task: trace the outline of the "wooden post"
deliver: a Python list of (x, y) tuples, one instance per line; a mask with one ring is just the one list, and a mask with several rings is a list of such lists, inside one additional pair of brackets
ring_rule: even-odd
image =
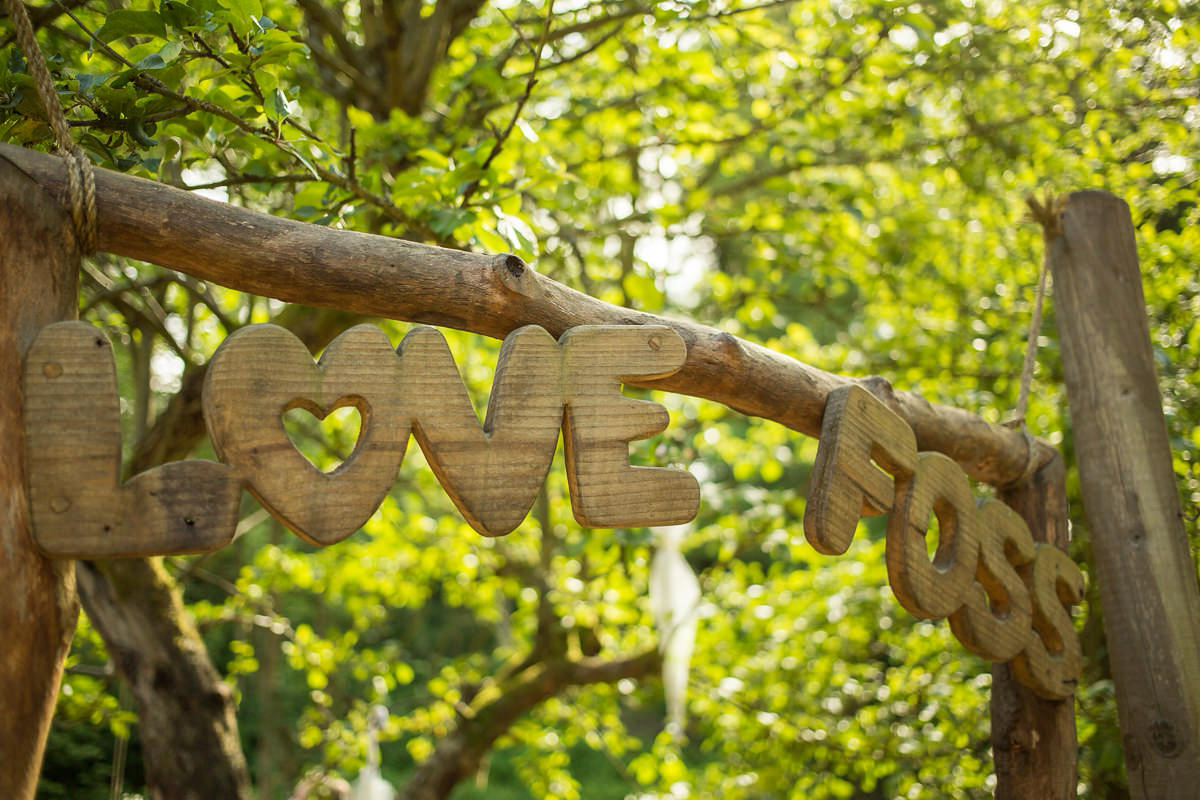
[(36, 551), (31, 537), (24, 471), (24, 452), (20, 383), (22, 357), (38, 330), (46, 324), (76, 317), (79, 254), (67, 213), (55, 198), (8, 162), (0, 159), (0, 755), (0, 797), (27, 800), (34, 797), (43, 752), (57, 698), (63, 665), (78, 618), (73, 562), (47, 560)]
[[(1077, 740), (1073, 697), (1062, 701), (1046, 701), (1018, 682), (1010, 664), (994, 664), (991, 701), (992, 741), (997, 781), (996, 800), (1073, 800), (1076, 796), (1077, 774)], [(1053, 545), (1065, 550), (1068, 542), (1065, 466), (1061, 457), (1057, 457), (1038, 471), (1027, 484), (1000, 493), (1001, 499), (1021, 515), (1036, 541)]]
[(1085, 508), (1095, 561), (1131, 793), (1134, 800), (1194, 800), (1200, 788), (1200, 595), (1195, 564), (1191, 561), (1154, 365), (1133, 226), (1127, 204), (1105, 192), (1081, 192), (1070, 195), (1062, 217), (1061, 234), (1050, 243), (1062, 356)]

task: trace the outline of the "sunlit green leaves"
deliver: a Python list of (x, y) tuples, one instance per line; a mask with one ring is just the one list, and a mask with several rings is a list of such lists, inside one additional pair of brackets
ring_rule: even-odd
[[(1073, 7), (1053, 2), (555, 3), (524, 1), (487, 5), (457, 32), (417, 114), (404, 111), (388, 88), (393, 51), (363, 4), (326, 4), (327, 17), (283, 0), (165, 0), (102, 12), (86, 4), (42, 29), (74, 130), (95, 161), (308, 222), (490, 252), (514, 252), (554, 279), (611, 303), (694, 318), (836, 373), (872, 375), (1001, 422), (1013, 409), (1043, 249), (1039, 229), (1022, 221), (1026, 193), (1103, 187), (1132, 205), (1177, 472), (1194, 543), (1200, 496), (1200, 305), (1197, 176), (1200, 30), (1194, 2)], [(662, 796), (983, 797), (993, 791), (986, 726), (987, 671), (944, 628), (908, 618), (887, 591), (877, 524), (865, 526), (851, 555), (818, 558), (799, 531), (814, 443), (792, 432), (689, 398), (667, 397), (672, 427), (636, 452), (635, 461), (689, 465), (703, 482), (704, 506), (684, 549), (701, 575), (707, 604), (694, 663), (687, 745), (661, 735), (661, 692), (654, 678), (570, 690), (523, 715), (499, 743), (495, 762), (476, 777), (495, 798), (515, 785), (540, 797)], [(362, 534), (320, 551), (248, 511), (246, 530), (231, 549), (178, 572), (219, 667), (240, 689), (248, 747), (259, 743), (258, 696), (276, 696), (289, 749), (288, 782), (312, 768), (350, 776), (362, 763), (365, 709), (378, 701), (392, 710), (384, 761), (397, 783), (464, 719), (469, 703), (538, 644), (538, 610), (551, 610), (572, 653), (614, 660), (655, 643), (643, 598), (655, 534), (646, 530), (586, 531), (573, 522), (560, 463), (551, 471), (547, 506), (505, 539), (482, 539), (467, 528), (412, 446), (394, 492)], [(233, 328), (279, 314), (280, 305), (169, 277), (149, 267), (100, 261), (88, 278), (83, 314), (120, 334), (123, 375), (136, 376), (139, 353), (181, 353), (156, 363), (201, 363)], [(1083, 791), (1103, 795), (1121, 771), (1111, 686), (1096, 649), (1079, 700)], [(16, 49), (0, 60), (0, 136), (43, 147), (51, 136)], [(1050, 302), (1029, 418), (1032, 431), (1071, 450)], [(101, 679), (80, 672), (69, 677), (63, 715), (105, 726), (126, 719)], [(450, 343), (481, 407), (494, 370), (494, 344), (455, 335)], [(107, 658), (86, 628), (71, 663), (98, 667)], [(162, 381), (144, 405), (152, 413), (170, 399)], [(594, 756), (617, 786), (597, 787)], [(170, 340), (143, 331), (159, 319)], [(1075, 531), (1087, 532), (1076, 502)]]

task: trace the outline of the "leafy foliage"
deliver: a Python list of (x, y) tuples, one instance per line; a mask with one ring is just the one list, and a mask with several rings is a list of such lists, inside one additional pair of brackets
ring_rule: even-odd
[[(1195, 2), (994, 3), (973, 0), (725, 2), (388, 0), (325, 6), (312, 0), (134, 0), (48, 4), (35, 16), (79, 141), (96, 163), (306, 221), (456, 247), (515, 252), (555, 278), (612, 303), (691, 316), (835, 372), (875, 374), (998, 422), (1014, 407), (1041, 248), (1035, 227), (1021, 223), (1021, 197), (1036, 189), (1104, 188), (1129, 200), (1138, 232), (1151, 326), (1192, 542), (1200, 547), (1200, 358), (1197, 177), (1200, 16)], [(565, 682), (502, 729), (455, 797), (775, 797), (850, 798), (987, 797), (993, 784), (986, 729), (988, 672), (940, 627), (908, 618), (887, 591), (878, 531), (867, 526), (851, 554), (833, 561), (810, 551), (799, 530), (813, 445), (796, 434), (693, 399), (656, 397), (672, 409), (672, 427), (638, 451), (641, 461), (688, 463), (705, 485), (705, 507), (686, 546), (708, 599), (695, 654), (688, 745), (659, 734), (663, 700), (652, 670), (591, 684)], [(380, 701), (392, 711), (383, 746), (385, 775), (399, 786), (536, 668), (594, 657), (616, 663), (657, 646), (644, 598), (653, 535), (646, 530), (584, 531), (571, 520), (559, 468), (527, 524), (500, 541), (473, 535), (411, 451), (392, 496), (359, 536), (316, 552), (247, 505), (243, 535), (226, 552), (169, 563), (220, 671), (237, 689), (242, 737), (262, 797), (285, 797), (306, 773), (351, 776), (365, 761), (365, 714)], [(120, 339), (130, 453), (137, 468), (205, 446), (174, 417), (183, 390), (221, 339), (241, 325), (271, 319), (324, 332), (308, 339), (318, 350), (347, 319), (252, 298), (147, 265), (100, 257), (87, 265), (80, 312)], [(1120, 745), (1093, 580), (1082, 625), (1089, 661), (1079, 701), (1083, 794), (1114, 797), (1122, 785)], [(51, 138), (21, 55), (11, 43), (0, 61), (0, 127), (4, 140), (44, 148)], [(108, 681), (74, 671), (60, 699), (59, 737), (81, 722), (120, 734), (129, 723)], [(1029, 427), (1072, 453), (1052, 315), (1045, 328)], [(495, 346), (472, 336), (453, 336), (456, 358), (481, 399), (492, 377)], [(71, 664), (102, 666), (105, 650), (85, 627)], [(88, 732), (67, 750), (80, 766), (107, 760)], [(1077, 557), (1089, 563), (1088, 532), (1074, 496)], [(395, 342), (405, 326), (383, 323)], [(324, 447), (303, 444), (319, 464)]]

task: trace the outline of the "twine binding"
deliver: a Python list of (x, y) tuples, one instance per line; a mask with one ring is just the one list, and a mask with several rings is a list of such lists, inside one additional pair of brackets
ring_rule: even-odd
[(26, 58), (27, 64), (54, 135), (57, 150), (66, 167), (69, 199), (74, 229), (81, 252), (87, 256), (97, 251), (98, 233), (94, 169), (90, 160), (71, 136), (70, 128), (43, 55), (36, 41), (34, 30), (22, 0), (6, 0), (6, 5), (15, 30), (19, 45)]
[(1061, 234), (1061, 216), (1065, 203), (1064, 198), (1058, 197), (1047, 191), (1041, 202), (1032, 194), (1025, 200), (1030, 212), (1026, 219), (1039, 223), (1042, 227), (1045, 248), (1037, 286), (1035, 305), (1026, 347), (1017, 403), (1014, 417), (1004, 424), (1008, 427), (1022, 431), (1027, 447), (1026, 464), (1020, 478), (1010, 484), (1008, 488), (1019, 486), (1028, 482), (1040, 466), (1037, 459), (1037, 441), (1028, 428), (1026, 422), (1029, 398), (1037, 355), (1048, 281), (1051, 241)]

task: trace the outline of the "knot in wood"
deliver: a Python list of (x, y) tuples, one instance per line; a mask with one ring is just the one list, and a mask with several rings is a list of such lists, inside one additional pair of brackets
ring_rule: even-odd
[(1153, 722), (1149, 728), (1149, 738), (1154, 749), (1164, 757), (1170, 758), (1178, 756), (1182, 752), (1183, 748), (1181, 739), (1178, 735), (1174, 725), (1169, 721), (1160, 719)]
[(513, 277), (520, 278), (526, 270), (526, 264), (517, 256), (509, 254), (503, 257), (503, 266)]

